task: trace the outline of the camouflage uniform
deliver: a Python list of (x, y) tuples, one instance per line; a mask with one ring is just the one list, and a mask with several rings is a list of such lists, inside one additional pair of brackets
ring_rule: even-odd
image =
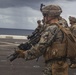
[[(66, 60), (66, 37), (62, 31), (60, 31), (60, 30), (56, 24), (57, 23), (59, 23), (63, 25), (64, 24), (63, 20), (60, 16), (60, 15), (62, 11), (62, 10), (59, 6), (55, 5), (47, 5), (49, 6), (45, 6), (42, 10), (42, 13), (44, 17), (44, 19), (46, 23), (46, 27), (44, 31), (38, 44), (33, 47), (29, 50), (24, 52), (24, 54), (23, 52), (24, 58), (27, 62), (27, 60), (31, 60), (43, 55), (45, 62), (45, 67), (43, 75), (68, 75), (68, 64)], [(50, 39), (51, 41), (51, 42), (49, 45), (48, 43)], [(57, 35), (56, 33), (57, 31)], [(21, 58), (21, 55), (20, 56)]]
[(38, 26), (35, 30), (34, 32), (41, 32), (42, 28), (43, 30), (43, 25), (42, 25), (40, 20), (37, 21)]
[(37, 21), (38, 26), (37, 27), (34, 31), (33, 33), (32, 31), (32, 35), (29, 35), (28, 38), (29, 39), (31, 40), (31, 37), (35, 36), (39, 34), (40, 34), (41, 30), (42, 32), (43, 26), (44, 25), (42, 25), (40, 20)]
[(75, 17), (71, 17), (70, 15), (69, 20), (71, 25), (70, 28), (74, 36), (76, 37), (76, 18)]
[[(75, 38), (76, 38), (76, 18), (75, 17), (69, 16), (69, 20), (70, 24), (71, 24), (70, 29)], [(76, 68), (76, 57), (75, 59), (71, 59), (71, 63), (70, 68)]]

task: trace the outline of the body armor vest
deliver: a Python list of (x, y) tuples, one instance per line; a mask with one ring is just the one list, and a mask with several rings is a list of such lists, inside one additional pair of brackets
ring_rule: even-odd
[(63, 33), (62, 31), (59, 31), (55, 39), (56, 39), (51, 46), (48, 47), (44, 54), (45, 61), (47, 61), (53, 59), (59, 59), (63, 57), (66, 57), (67, 53), (66, 44), (66, 37)]
[(58, 39), (54, 42), (53, 43), (50, 47), (48, 47), (44, 54), (45, 61), (47, 61), (51, 59), (59, 59), (63, 57), (66, 57), (67, 53), (65, 52), (67, 52), (66, 45), (66, 38), (64, 37), (62, 41), (58, 40)]

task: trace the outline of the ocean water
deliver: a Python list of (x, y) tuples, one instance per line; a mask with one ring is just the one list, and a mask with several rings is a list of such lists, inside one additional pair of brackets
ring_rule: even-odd
[(22, 35), (26, 36), (24, 35), (28, 36), (26, 35), (31, 35), (31, 33), (35, 30), (23, 29), (16, 29), (4, 28), (0, 28), (0, 35)]

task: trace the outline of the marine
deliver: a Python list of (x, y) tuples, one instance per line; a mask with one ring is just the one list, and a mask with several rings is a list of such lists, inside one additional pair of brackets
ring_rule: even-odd
[(57, 23), (65, 27), (65, 25), (63, 19), (60, 15), (62, 12), (62, 10), (60, 6), (56, 5), (47, 5), (49, 6), (44, 6), (41, 10), (41, 11), (43, 15), (43, 20), (44, 18), (46, 28), (45, 29), (41, 36), (40, 41), (34, 46), (30, 49), (26, 51), (24, 51), (24, 52), (20, 50), (16, 51), (19, 55), (18, 54), (18, 59), (19, 57), (25, 59), (26, 61), (31, 60), (32, 60), (39, 57), (43, 55), (45, 62), (45, 67), (43, 75), (68, 75), (68, 64), (66, 56), (66, 48), (67, 50), (66, 43), (66, 38), (65, 34), (61, 31), (57, 25)]
[(38, 20), (37, 23), (38, 24), (37, 28), (33, 31), (31, 35), (28, 35), (27, 40), (28, 38), (27, 42), (23, 43), (21, 43), (18, 47), (19, 49), (24, 50), (24, 51), (29, 49), (34, 45), (36, 45), (39, 41), (41, 36), (41, 32), (42, 34), (44, 27), (43, 29), (43, 25), (42, 25), (40, 20)]
[[(76, 18), (71, 16), (69, 16), (70, 29), (72, 33), (76, 40)], [(72, 69), (76, 68), (76, 57), (75, 59), (71, 59), (71, 64), (69, 65), (71, 69), (72, 67)]]
[(71, 26), (70, 27), (71, 31), (76, 38), (76, 18), (71, 16), (69, 16), (69, 21)]

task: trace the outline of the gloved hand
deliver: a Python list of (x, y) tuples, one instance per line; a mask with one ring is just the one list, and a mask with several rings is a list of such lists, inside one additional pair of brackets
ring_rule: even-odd
[(25, 44), (21, 43), (18, 47), (19, 49), (24, 50)]
[(25, 54), (23, 50), (16, 50), (16, 53), (19, 55), (16, 57), (21, 58), (25, 58)]
[(18, 47), (19, 49), (24, 50), (25, 50), (25, 51), (30, 49), (32, 46), (32, 45), (27, 42), (25, 43), (21, 43)]
[(68, 66), (72, 69), (76, 69), (76, 63), (72, 64)]

